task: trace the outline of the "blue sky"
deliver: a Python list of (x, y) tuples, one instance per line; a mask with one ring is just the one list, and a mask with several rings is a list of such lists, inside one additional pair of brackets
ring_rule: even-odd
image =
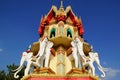
[[(63, 4), (64, 8), (69, 5), (71, 6), (73, 11), (77, 16), (82, 18), (83, 25), (85, 30), (84, 39), (94, 46), (94, 50), (98, 52), (100, 57), (101, 63), (103, 67), (107, 68), (108, 71), (106, 72), (107, 76), (104, 80), (119, 80), (120, 78), (120, 61), (119, 63), (120, 55), (120, 1), (118, 0), (63, 0)], [(13, 64), (11, 63), (19, 64), (20, 58), (21, 58), (21, 54), (28, 46), (30, 44), (36, 41), (38, 41), (39, 37), (38, 32), (38, 27), (40, 22), (41, 16), (48, 13), (51, 8), (52, 5), (56, 5), (59, 9), (60, 4), (60, 0), (0, 0), (0, 70), (5, 69), (6, 69), (6, 65)]]

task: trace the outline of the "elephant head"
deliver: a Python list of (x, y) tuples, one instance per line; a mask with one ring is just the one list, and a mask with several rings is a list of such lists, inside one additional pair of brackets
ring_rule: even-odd
[(23, 67), (24, 62), (29, 60), (29, 58), (30, 60), (32, 56), (32, 52), (26, 53), (28, 52), (23, 52), (22, 55), (19, 67), (16, 69), (12, 71), (15, 71), (14, 76), (14, 78), (19, 78), (19, 75), (17, 75), (21, 70)]

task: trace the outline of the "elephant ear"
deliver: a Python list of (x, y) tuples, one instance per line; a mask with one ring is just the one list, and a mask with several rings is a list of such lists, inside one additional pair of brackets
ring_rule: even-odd
[(91, 49), (89, 44), (85, 42), (83, 44), (83, 50), (86, 56), (89, 56), (89, 52), (91, 52)]
[(38, 42), (34, 42), (31, 48), (31, 53), (32, 51), (34, 56), (37, 55), (37, 54), (39, 50), (40, 43)]

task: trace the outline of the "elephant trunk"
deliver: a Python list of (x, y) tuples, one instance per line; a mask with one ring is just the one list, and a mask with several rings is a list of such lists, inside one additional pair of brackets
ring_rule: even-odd
[(101, 74), (102, 72), (101, 77), (105, 77), (106, 76), (104, 71), (102, 67), (103, 66), (98, 66), (98, 68), (101, 72)]
[(16, 71), (14, 74), (15, 79), (16, 78), (19, 78), (19, 75), (17, 75), (21, 70), (23, 67), (23, 65), (25, 61), (25, 57), (23, 55), (20, 62), (20, 66), (16, 69), (12, 71)]
[(21, 70), (23, 67), (23, 66), (17, 70), (14, 74), (14, 78), (19, 78), (19, 75), (17, 75)]

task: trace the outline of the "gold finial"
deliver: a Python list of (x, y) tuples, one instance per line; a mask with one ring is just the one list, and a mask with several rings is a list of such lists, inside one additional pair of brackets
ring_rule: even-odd
[(63, 8), (63, 1), (61, 0), (61, 3), (60, 8)]
[(60, 9), (58, 10), (64, 11), (63, 5), (63, 1), (61, 0)]

